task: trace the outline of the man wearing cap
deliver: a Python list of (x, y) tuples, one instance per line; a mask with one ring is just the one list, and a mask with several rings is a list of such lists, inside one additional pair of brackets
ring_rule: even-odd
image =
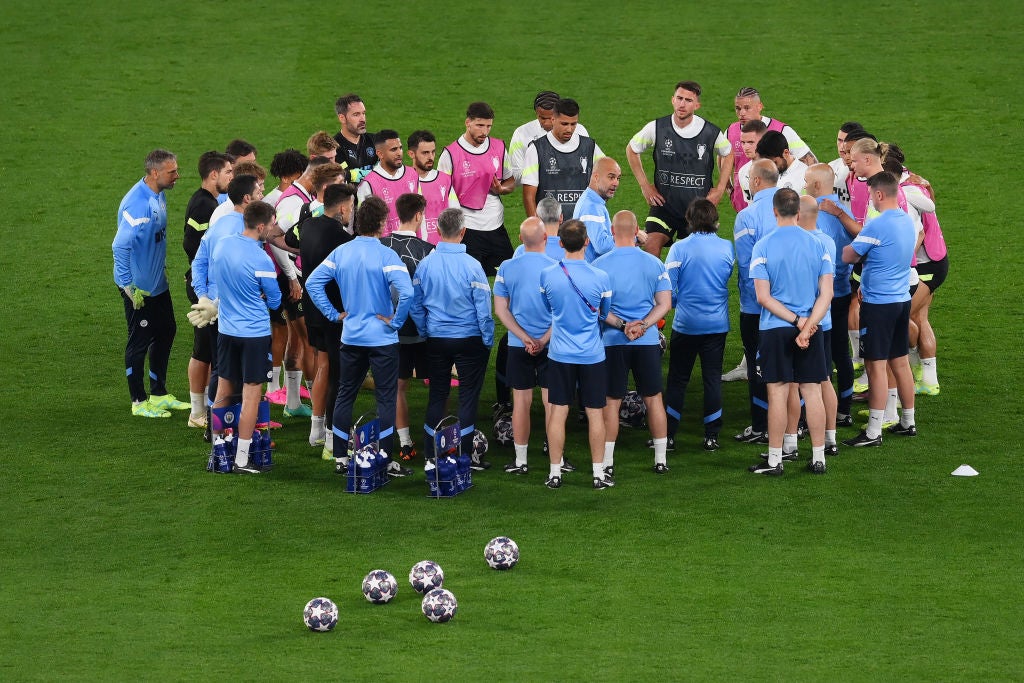
[[(526, 150), (530, 143), (552, 130), (555, 113), (555, 104), (560, 98), (559, 94), (552, 91), (541, 91), (536, 96), (533, 104), (536, 117), (516, 129), (511, 137), (508, 149), (509, 163), (516, 185), (520, 185), (525, 158)], [(576, 130), (580, 136), (590, 136), (584, 125), (578, 125)]]

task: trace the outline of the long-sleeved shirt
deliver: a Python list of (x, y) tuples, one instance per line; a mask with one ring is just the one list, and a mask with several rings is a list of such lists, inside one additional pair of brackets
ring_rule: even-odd
[(116, 285), (122, 288), (131, 284), (155, 296), (164, 292), (168, 287), (165, 270), (166, 262), (166, 242), (167, 212), (164, 192), (155, 192), (148, 187), (144, 178), (137, 182), (121, 201), (118, 211), (118, 229), (112, 244), (113, 258), (113, 278)]
[(200, 241), (192, 266), (192, 285), (197, 297), (205, 296), (211, 299), (218, 299), (218, 289), (211, 270), (212, 256), (218, 243), (224, 238), (236, 234), (240, 234), (244, 229), (244, 220), (242, 214), (234, 211), (217, 221), (214, 226), (207, 229)]
[(615, 247), (614, 239), (611, 229), (611, 218), (606, 205), (606, 200), (599, 195), (596, 191), (589, 187), (583, 193), (577, 203), (572, 217), (581, 221), (586, 225), (588, 237), (590, 241), (586, 248), (585, 258), (587, 262), (591, 262), (598, 257), (611, 251)]
[(761, 307), (758, 302), (753, 282), (749, 275), (752, 250), (757, 241), (776, 228), (778, 224), (773, 211), (773, 198), (778, 188), (764, 188), (756, 193), (749, 205), (738, 213), (734, 226), (734, 237), (738, 274), (738, 284), (741, 314), (761, 314)]
[(422, 337), (465, 338), (480, 336), (485, 346), (492, 347), (494, 336), (494, 324), (491, 308), (491, 291), (482, 267), (477, 260), (467, 254), (465, 245), (440, 242), (433, 251), (419, 263), (414, 282), (415, 298), (411, 315)]
[[(340, 314), (328, 298), (325, 287), (332, 279), (336, 282), (347, 313), (344, 322), (341, 340), (343, 344), (358, 346), (382, 346), (398, 343), (398, 332), (408, 315), (413, 297), (413, 287), (406, 266), (395, 252), (382, 244), (377, 237), (358, 236), (333, 251), (306, 279), (306, 288), (313, 302), (329, 321), (336, 322)], [(391, 290), (393, 286), (398, 293), (398, 304), (392, 304)], [(378, 315), (390, 318), (390, 323), (379, 319)]]

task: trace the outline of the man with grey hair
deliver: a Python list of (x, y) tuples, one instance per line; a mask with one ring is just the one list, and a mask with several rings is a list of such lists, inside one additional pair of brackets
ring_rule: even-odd
[(451, 208), (442, 212), (438, 218), (439, 242), (434, 251), (420, 262), (414, 277), (414, 299), (411, 314), (420, 335), (426, 339), (430, 385), (424, 428), (426, 435), (425, 453), (428, 458), (434, 455), (433, 440), (435, 428), (445, 414), (450, 388), (451, 367), (454, 363), (459, 377), (459, 399), (458, 416), (461, 428), (462, 452), (472, 454), (472, 469), (485, 470), (491, 466), (472, 451), (477, 408), (491, 347), (494, 341), (494, 325), (491, 309), (491, 292), (482, 265), (469, 255), (462, 240), (466, 230), (463, 210)]
[[(189, 403), (179, 401), (168, 392), (165, 384), (170, 355), (176, 331), (175, 319), (165, 271), (167, 214), (165, 191), (173, 188), (179, 176), (176, 155), (166, 150), (158, 149), (149, 153), (145, 161), (146, 175), (134, 185), (121, 201), (117, 217), (117, 232), (112, 244), (113, 260), (113, 278), (121, 296), (128, 330), (128, 336), (125, 352), (125, 365), (133, 415), (154, 418), (170, 418), (170, 410), (184, 410), (190, 408)], [(147, 353), (149, 358), (150, 396), (144, 387), (144, 369)]]

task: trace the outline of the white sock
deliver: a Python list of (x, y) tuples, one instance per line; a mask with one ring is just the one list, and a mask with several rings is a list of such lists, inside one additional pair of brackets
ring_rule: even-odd
[(286, 407), (290, 410), (294, 410), (300, 407), (301, 403), (299, 390), (301, 382), (302, 371), (285, 371), (287, 396), (286, 403)]
[(271, 375), (267, 387), (267, 393), (277, 391), (281, 389), (280, 379), (282, 366), (272, 367)]
[(825, 446), (835, 446), (837, 442), (836, 441), (837, 430), (825, 430)]
[(852, 352), (852, 358), (855, 362), (861, 360), (860, 355), (860, 334), (859, 330), (848, 330), (848, 336), (850, 341)]
[(798, 439), (797, 434), (788, 434), (784, 434), (783, 452), (790, 453), (798, 450)]
[(518, 466), (522, 466), (527, 464), (527, 456), (528, 444), (514, 444), (515, 456), (515, 464)]
[(869, 409), (869, 418), (866, 430), (866, 436), (873, 439), (881, 436), (881, 431), (882, 427), (884, 410)]
[(237, 442), (237, 448), (235, 458), (235, 464), (240, 467), (244, 467), (248, 465), (250, 444), (251, 444), (251, 439), (243, 439), (239, 438)]
[(900, 422), (901, 426), (906, 427), (915, 426), (915, 409), (909, 408), (903, 408)]
[(656, 464), (666, 464), (667, 441), (668, 442), (667, 436), (659, 439), (653, 439), (654, 452)]
[(605, 473), (605, 465), (602, 461), (602, 463), (592, 463), (593, 477), (602, 479), (606, 476)]
[(205, 398), (206, 398), (204, 393), (190, 392), (191, 414), (196, 417), (206, 414)]
[(919, 354), (918, 347), (909, 347), (909, 361), (912, 368), (915, 366), (920, 365), (922, 360)]
[(812, 446), (812, 462), (825, 462), (824, 447), (825, 446), (817, 447)]
[(549, 468), (549, 477), (561, 477), (561, 464), (551, 464)]
[(776, 467), (782, 463), (782, 456), (783, 448), (774, 448), (769, 446), (768, 453), (768, 465), (771, 467)]
[(309, 438), (309, 442), (311, 446), (315, 446), (317, 441), (326, 439), (325, 428), (325, 416), (311, 416), (311, 428)]
[(887, 403), (884, 411), (883, 422), (895, 422), (897, 419), (897, 411), (898, 391), (896, 388), (888, 389)]
[(329, 452), (333, 453), (333, 430), (325, 430), (325, 449)]
[(412, 446), (413, 442), (411, 438), (410, 427), (406, 427), (404, 428), (399, 428), (396, 430), (398, 434), (400, 441), (400, 446)]
[(610, 467), (614, 466), (614, 454), (615, 442), (605, 442), (604, 456), (603, 467)]
[(937, 375), (936, 358), (921, 359), (922, 375), (922, 384), (933, 386), (938, 384)]

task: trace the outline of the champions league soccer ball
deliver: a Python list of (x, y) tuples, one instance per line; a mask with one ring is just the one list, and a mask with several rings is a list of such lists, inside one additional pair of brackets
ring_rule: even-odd
[(488, 442), (485, 435), (478, 429), (474, 431), (473, 442), (473, 451), (472, 455), (478, 459), (484, 455), (488, 450)]
[(625, 424), (634, 428), (643, 426), (646, 411), (646, 407), (641, 396), (635, 391), (628, 391), (624, 397), (620, 406), (619, 412), (620, 416), (620, 424)]
[(512, 568), (519, 562), (519, 549), (516, 543), (510, 538), (504, 536), (500, 536), (493, 539), (486, 545), (484, 553), (485, 560), (492, 569), (501, 570), (507, 570)]
[(393, 575), (384, 570), (372, 570), (364, 579), (362, 586), (362, 591), (367, 600), (375, 604), (385, 604), (396, 596), (398, 588), (398, 584)]
[(506, 447), (513, 445), (513, 432), (511, 418), (507, 416), (501, 416), (494, 424), (494, 438), (501, 446)]
[(448, 590), (441, 588), (437, 588), (427, 593), (424, 597), (421, 604), (421, 610), (428, 620), (435, 623), (443, 623), (452, 619), (456, 614), (458, 605), (455, 596)]
[(415, 591), (421, 594), (425, 594), (434, 589), (442, 587), (444, 576), (442, 568), (436, 563), (432, 561), (425, 560), (417, 563), (412, 567), (409, 576), (409, 580), (412, 587)]
[(336, 625), (338, 621), (338, 609), (334, 602), (325, 597), (319, 597), (311, 600), (307, 603), (304, 609), (303, 616), (304, 623), (311, 631), (318, 632), (326, 632), (332, 630)]

